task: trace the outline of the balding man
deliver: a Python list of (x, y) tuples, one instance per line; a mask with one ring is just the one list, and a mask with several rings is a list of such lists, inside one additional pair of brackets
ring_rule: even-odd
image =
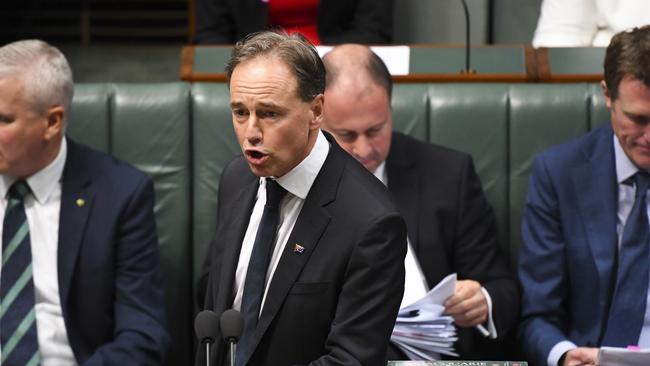
[[(407, 224), (409, 248), (406, 260), (406, 284), (403, 305), (419, 297), (450, 273), (458, 273), (456, 293), (445, 301), (446, 313), (452, 316), (459, 329), (459, 341), (454, 345), (461, 359), (506, 359), (501, 342), (515, 326), (519, 307), (519, 294), (517, 284), (507, 267), (497, 245), (495, 219), (493, 212), (483, 193), (481, 184), (469, 155), (439, 146), (429, 144), (392, 131), (391, 98), (392, 84), (390, 74), (383, 63), (369, 48), (359, 45), (343, 45), (335, 48), (324, 57), (327, 73), (324, 109), (324, 127), (335, 136), (338, 143), (359, 161), (389, 188)], [(393, 346), (391, 358), (406, 358)], [(489, 331), (487, 336), (478, 331), (481, 326)]]

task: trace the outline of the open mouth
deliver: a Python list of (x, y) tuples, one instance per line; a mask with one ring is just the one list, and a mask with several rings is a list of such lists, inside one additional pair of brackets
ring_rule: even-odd
[(264, 154), (258, 151), (248, 151), (247, 154), (251, 157), (255, 159), (260, 159), (265, 156)]
[(247, 160), (252, 164), (261, 164), (268, 159), (268, 154), (255, 150), (247, 150), (245, 153)]

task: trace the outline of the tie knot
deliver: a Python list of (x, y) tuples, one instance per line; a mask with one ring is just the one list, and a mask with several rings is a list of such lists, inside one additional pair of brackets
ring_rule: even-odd
[(641, 171), (640, 171), (635, 174), (634, 178), (636, 186), (636, 196), (645, 195), (647, 191), (650, 186), (650, 176), (647, 172)]
[(288, 192), (274, 180), (266, 178), (266, 205), (272, 207), (278, 207), (279, 203), (284, 196)]
[(22, 180), (17, 180), (19, 181), (14, 182), (10, 188), (8, 194), (9, 198), (14, 199), (21, 201), (22, 201), (25, 196), (30, 192), (30, 188), (26, 181)]

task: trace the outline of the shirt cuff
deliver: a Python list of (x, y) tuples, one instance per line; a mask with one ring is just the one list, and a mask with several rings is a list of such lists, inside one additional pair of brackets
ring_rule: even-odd
[(573, 342), (569, 341), (562, 341), (553, 346), (549, 354), (547, 360), (548, 366), (558, 366), (558, 363), (563, 354), (567, 351), (578, 348)]
[(488, 307), (488, 318), (487, 323), (488, 327), (487, 330), (490, 333), (484, 336), (488, 337), (492, 339), (496, 339), (498, 337), (496, 327), (493, 318), (493, 307), (491, 298), (487, 290), (483, 287), (481, 287), (481, 290), (486, 300)]

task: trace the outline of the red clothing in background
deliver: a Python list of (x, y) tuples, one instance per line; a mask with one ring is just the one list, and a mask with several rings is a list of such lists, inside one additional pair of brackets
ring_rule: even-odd
[(318, 8), (321, 0), (268, 0), (268, 16), (269, 26), (274, 27), (280, 27), (289, 33), (302, 33), (312, 44), (317, 45), (321, 44), (318, 34), (317, 25)]

